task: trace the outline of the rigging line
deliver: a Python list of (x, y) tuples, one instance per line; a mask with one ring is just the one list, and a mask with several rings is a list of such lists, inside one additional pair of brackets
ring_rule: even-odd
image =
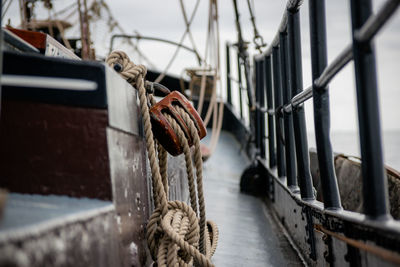
[(12, 0), (9, 0), (7, 4), (7, 0), (4, 1), (3, 2), (2, 6), (5, 6), (6, 4), (8, 5), (4, 8), (5, 7), (2, 7), (4, 11), (3, 12), (1, 15), (3, 19), (6, 14), (10, 6), (11, 6)]
[(260, 35), (256, 26), (254, 13), (253, 11), (254, 7), (254, 3), (253, 1), (253, 6), (251, 5), (250, 0), (247, 0), (247, 3), (249, 11), (251, 17), (250, 19), (252, 23), (254, 35), (253, 40), (255, 47), (261, 54), (262, 52), (261, 48), (266, 46), (266, 42), (265, 44), (264, 41), (261, 35)]
[[(211, 41), (212, 21), (212, 0), (210, 0), (208, 16), (208, 23), (205, 52), (204, 59), (205, 57), (205, 66), (207, 63), (207, 59), (209, 55), (209, 49)], [(202, 75), (201, 82), (199, 98), (197, 108), (197, 112), (202, 115), (202, 110), (204, 101), (204, 97), (206, 84), (206, 74), (205, 71)], [(208, 123), (204, 124), (207, 125), (207, 124)]]
[[(173, 54), (163, 72), (156, 78), (155, 82), (160, 83), (165, 76), (167, 71), (168, 71), (172, 64), (174, 62), (186, 36), (190, 30), (190, 26), (193, 20), (198, 8), (200, 1), (201, 0), (197, 0), (194, 8), (190, 17), (190, 21), (186, 24), (186, 28), (179, 42), (180, 45), (176, 47), (176, 48)], [(186, 13), (183, 4), (182, 0), (180, 0), (181, 6), (183, 13)], [(196, 55), (201, 63), (202, 60), (200, 56), (196, 50)]]
[[(223, 110), (224, 106), (223, 102), (217, 102), (217, 83), (219, 83), (221, 89), (221, 81), (219, 75), (220, 68), (219, 61), (220, 61), (219, 54), (219, 34), (218, 11), (218, 7), (216, 1), (210, 0), (209, 21), (209, 31), (207, 44), (210, 46), (210, 55), (211, 59), (214, 59), (213, 64), (216, 65), (214, 71), (214, 75), (212, 91), (208, 109), (204, 121), (204, 125), (208, 124), (210, 120), (212, 114), (213, 119), (212, 124), (210, 145), (209, 152), (209, 157), (214, 151), (218, 142), (222, 126), (223, 118)], [(204, 97), (204, 92), (204, 88), (202, 93), (203, 93), (200, 97)], [(203, 102), (205, 98), (198, 100)], [(212, 51), (214, 53), (211, 55)]]
[[(214, 74), (213, 84), (211, 100), (204, 120), (205, 125), (208, 125), (208, 123), (210, 119), (212, 112), (217, 109), (214, 105), (216, 102), (217, 95), (216, 90), (217, 81), (219, 77), (219, 71), (218, 60), (217, 62)], [(210, 52), (216, 52), (215, 56), (212, 55), (212, 58), (219, 58), (219, 39), (215, 36), (219, 34), (218, 32), (214, 32), (214, 27), (216, 28), (215, 24), (211, 32), (214, 39), (210, 41), (210, 45), (216, 45), (212, 48), (215, 48)], [(216, 19), (216, 23), (217, 25), (217, 21)]]
[[(60, 14), (60, 12), (55, 12), (54, 8), (50, 8), (52, 9), (49, 9), (49, 18), (51, 15), (54, 19), (56, 25), (60, 33), (60, 34), (65, 46), (69, 49), (72, 50), (72, 48), (68, 40), (65, 36), (65, 33), (64, 28), (61, 23), (59, 19), (58, 21), (58, 14)], [(71, 5), (67, 7), (69, 8), (73, 7), (73, 5)]]
[(74, 6), (78, 4), (75, 2), (73, 2), (73, 3), (58, 11), (53, 14), (56, 15), (60, 15), (70, 10), (71, 8), (72, 10)]
[[(197, 57), (201, 60), (200, 53), (199, 53), (195, 43), (194, 38), (190, 29), (190, 24), (191, 24), (194, 17), (192, 15), (190, 22), (189, 21), (187, 17), (187, 15), (186, 10), (184, 5), (183, 0), (180, 0), (180, 4), (184, 20), (185, 20), (186, 27), (188, 30), (188, 32), (189, 38), (192, 44), (193, 49), (195, 52)], [(200, 1), (197, 4), (198, 7), (198, 4)], [(198, 8), (196, 7), (195, 7), (196, 9)]]
[(210, 150), (210, 156), (214, 151), (218, 142), (222, 126), (223, 118), (224, 105), (221, 100), (218, 104), (217, 97), (217, 83), (219, 83), (221, 89), (221, 82), (219, 74), (220, 72), (220, 58), (219, 41), (220, 43), (219, 34), (218, 7), (216, 1), (210, 0), (210, 4), (209, 21), (210, 25), (209, 30), (209, 41), (210, 47), (212, 44), (213, 51), (209, 52), (215, 52), (215, 56), (217, 60), (213, 62), (216, 65), (215, 70), (212, 93), (207, 112), (204, 120), (204, 124), (207, 125), (213, 115), (213, 120), (211, 133)]
[(75, 15), (77, 11), (77, 7), (74, 9), (73, 9), (63, 17), (62, 16), (62, 20), (66, 20), (71, 19), (71, 16)]
[[(210, 153), (211, 155), (214, 151), (217, 145), (222, 127), (224, 108), (224, 104), (222, 100), (219, 104), (219, 108), (218, 112), (219, 116), (218, 118), (218, 122), (216, 125), (216, 132), (214, 136), (214, 130), (213, 128), (212, 135), (210, 149)], [(215, 21), (216, 27), (217, 57), (217, 69), (216, 73), (217, 77), (216, 78), (219, 83), (220, 87), (218, 88), (222, 88), (222, 82), (220, 78), (220, 35), (219, 26), (218, 13), (219, 15), (218, 9), (218, 5), (216, 1), (215, 2), (215, 7), (216, 17)], [(217, 112), (217, 105), (215, 108)]]
[[(111, 18), (112, 21), (115, 22), (115, 26), (121, 33), (126, 34), (125, 30), (120, 26), (119, 22), (115, 19), (109, 7), (105, 2), (104, 0), (100, 0), (100, 3), (103, 8), (105, 8), (105, 9), (108, 14), (109, 18)], [(139, 55), (145, 60), (152, 69), (157, 69), (154, 63), (151, 62), (138, 48), (129, 38), (128, 41), (128, 42)]]
[[(218, 113), (218, 118), (216, 113), (214, 119), (218, 122), (214, 125), (217, 127), (212, 129), (212, 135), (210, 147), (210, 153), (211, 155), (214, 151), (217, 145), (222, 127), (224, 109), (224, 105), (223, 101), (220, 101), (219, 106), (219, 111), (217, 108), (218, 104), (218, 100), (215, 105), (215, 113), (219, 112)], [(217, 81), (215, 82), (219, 82), (220, 88), (222, 88), (222, 82), (220, 78), (219, 79), (220, 67), (219, 62), (220, 56), (219, 58), (220, 53), (219, 46), (219, 26), (218, 19), (216, 20), (217, 42), (217, 61), (218, 59), (217, 66), (217, 72), (216, 70), (217, 76)], [(215, 3), (216, 9), (217, 15), (218, 13), (218, 8), (217, 3)]]

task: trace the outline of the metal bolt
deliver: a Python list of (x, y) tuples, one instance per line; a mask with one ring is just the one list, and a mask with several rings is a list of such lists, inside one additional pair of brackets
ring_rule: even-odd
[(120, 72), (121, 72), (123, 67), (122, 66), (121, 64), (117, 63), (116, 63), (113, 68), (114, 68), (115, 71)]

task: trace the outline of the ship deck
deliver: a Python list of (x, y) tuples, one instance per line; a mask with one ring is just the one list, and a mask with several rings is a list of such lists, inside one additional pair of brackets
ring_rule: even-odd
[(258, 198), (240, 193), (239, 184), (241, 172), (248, 166), (249, 160), (240, 150), (240, 145), (229, 132), (222, 132), (216, 150), (212, 156), (204, 165), (204, 180), (207, 214), (207, 218), (217, 223), (219, 230), (219, 240), (217, 250), (212, 259), (216, 266), (302, 266), (301, 261), (279, 228), (273, 220), (263, 201)]

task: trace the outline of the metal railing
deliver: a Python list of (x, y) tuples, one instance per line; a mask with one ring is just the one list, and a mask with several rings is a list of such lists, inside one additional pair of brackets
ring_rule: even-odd
[[(255, 95), (256, 101), (254, 138), (259, 157), (268, 161), (271, 169), (276, 168), (278, 177), (286, 177), (287, 187), (294, 193), (300, 191), (301, 198), (307, 201), (315, 199), (311, 174), (306, 125), (303, 103), (313, 98), (315, 134), (324, 208), (333, 211), (342, 209), (337, 180), (335, 173), (330, 135), (329, 82), (350, 62), (354, 60), (357, 97), (363, 184), (364, 212), (371, 219), (390, 218), (388, 199), (388, 192), (383, 162), (380, 119), (377, 93), (376, 66), (373, 40), (376, 34), (395, 12), (399, 6), (400, 0), (387, 0), (376, 14), (372, 14), (371, 0), (351, 0), (352, 42), (328, 65), (327, 58), (325, 0), (309, 0), (310, 40), (311, 47), (312, 85), (303, 90), (300, 21), (299, 11), (303, 0), (292, 0), (288, 2), (278, 31), (264, 53), (254, 57), (255, 80)], [(227, 75), (228, 104), (231, 104), (231, 79), (229, 67)], [(268, 139), (268, 151), (265, 151), (265, 135)], [(227, 45), (227, 64), (229, 65), (229, 49)], [(267, 115), (267, 127), (265, 127), (265, 115)], [(242, 113), (242, 100), (240, 100), (240, 110)]]
[[(226, 77), (227, 99), (227, 103), (232, 106), (232, 82), (237, 84), (239, 103), (239, 115), (242, 120), (244, 116), (243, 91), (247, 91), (248, 89), (247, 84), (251, 82), (249, 73), (246, 69), (244, 58), (249, 56), (240, 52), (237, 44), (232, 44), (227, 42), (225, 45), (226, 51)], [(233, 78), (231, 71), (231, 50), (235, 51), (237, 62), (236, 61), (237, 68), (237, 78)], [(247, 105), (249, 114), (251, 112), (251, 105)], [(244, 76), (245, 82), (242, 76), (244, 72)]]

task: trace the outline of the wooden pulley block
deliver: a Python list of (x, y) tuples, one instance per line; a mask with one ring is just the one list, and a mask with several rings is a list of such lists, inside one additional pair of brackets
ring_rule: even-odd
[(179, 140), (177, 135), (165, 116), (165, 114), (168, 114), (174, 118), (180, 126), (188, 140), (189, 146), (193, 146), (193, 141), (188, 128), (182, 117), (179, 114), (175, 107), (179, 106), (187, 112), (195, 124), (200, 139), (206, 136), (206, 129), (201, 118), (187, 98), (177, 91), (173, 91), (160, 101), (150, 108), (150, 113), (152, 126), (154, 135), (160, 143), (171, 155), (176, 156), (183, 153), (183, 147)]

